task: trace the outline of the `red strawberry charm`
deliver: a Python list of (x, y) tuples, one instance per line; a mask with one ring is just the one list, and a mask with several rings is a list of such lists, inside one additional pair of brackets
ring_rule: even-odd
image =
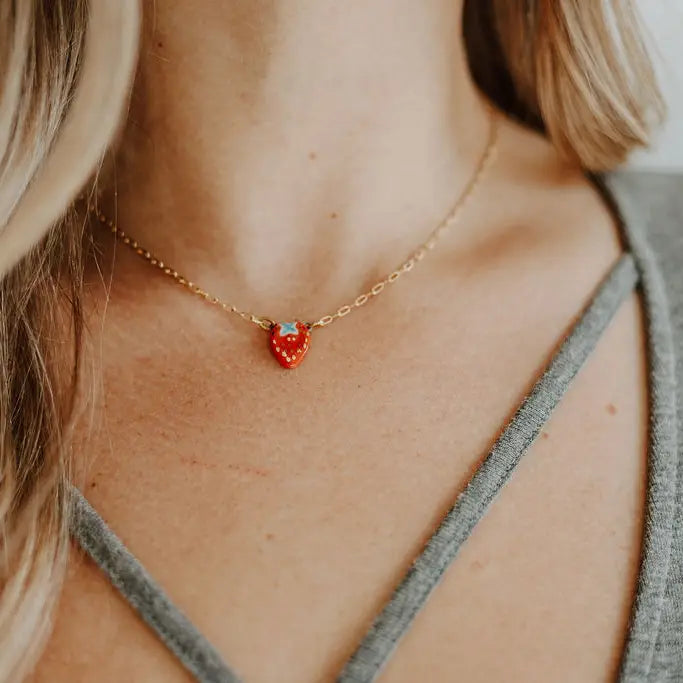
[(279, 323), (274, 324), (270, 331), (270, 349), (281, 366), (287, 369), (295, 369), (302, 361), (310, 346), (311, 335), (310, 328), (299, 320), (294, 322)]

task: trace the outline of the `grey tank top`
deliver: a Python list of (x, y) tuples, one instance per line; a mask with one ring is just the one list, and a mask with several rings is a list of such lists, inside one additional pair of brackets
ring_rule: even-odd
[[(637, 287), (645, 310), (650, 402), (648, 491), (642, 556), (637, 591), (618, 677), (619, 683), (683, 681), (683, 519), (678, 435), (681, 413), (677, 411), (676, 372), (683, 373), (683, 362), (675, 363), (683, 338), (683, 277), (680, 282), (676, 326), (668, 296), (670, 287), (657, 254), (649, 242), (647, 232), (652, 221), (637, 198), (640, 181), (629, 175), (594, 179), (620, 220), (626, 252), (602, 281), (537, 382), (403, 578), (336, 680), (340, 683), (368, 683), (375, 680), (465, 542), (542, 429), (621, 304)], [(241, 680), (199, 631), (178, 608), (78, 491), (74, 489), (73, 537), (141, 617), (200, 683), (233, 683)], [(677, 243), (679, 271), (683, 261), (683, 211), (675, 216), (681, 235)], [(682, 192), (676, 192), (676, 202), (681, 201)]]

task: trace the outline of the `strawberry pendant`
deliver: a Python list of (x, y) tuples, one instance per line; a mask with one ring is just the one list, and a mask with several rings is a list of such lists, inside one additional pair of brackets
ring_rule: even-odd
[(310, 346), (311, 335), (310, 328), (305, 324), (299, 321), (283, 323), (275, 323), (271, 329), (269, 345), (271, 351), (281, 366), (287, 369), (294, 369), (301, 363)]

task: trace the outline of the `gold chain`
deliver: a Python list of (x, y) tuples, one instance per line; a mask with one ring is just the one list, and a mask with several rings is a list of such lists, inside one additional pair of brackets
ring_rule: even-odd
[[(492, 112), (490, 130), (487, 145), (472, 176), (449, 213), (430, 234), (427, 239), (416, 248), (409, 257), (393, 271), (377, 282), (367, 291), (357, 296), (353, 302), (341, 306), (335, 313), (326, 315), (306, 325), (310, 328), (324, 327), (344, 317), (356, 309), (361, 307), (383, 292), (386, 286), (397, 281), (401, 275), (410, 271), (434, 248), (440, 239), (458, 220), (468, 201), (483, 179), (494, 158), (497, 145), (498, 122), (496, 115)], [(250, 312), (242, 310), (209, 293), (201, 287), (181, 274), (142, 245), (130, 235), (122, 230), (94, 204), (89, 204), (89, 209), (101, 223), (109, 227), (114, 236), (128, 246), (151, 265), (157, 268), (194, 294), (229, 313), (237, 314), (246, 321), (253, 323), (266, 330), (272, 329), (275, 322), (269, 318), (258, 316)]]

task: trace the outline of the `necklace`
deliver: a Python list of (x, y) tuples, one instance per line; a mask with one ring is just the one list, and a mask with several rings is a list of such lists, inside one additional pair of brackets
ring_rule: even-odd
[(498, 124), (496, 116), (492, 111), (490, 129), (487, 144), (472, 175), (450, 211), (446, 216), (419, 246), (394, 270), (376, 283), (367, 291), (360, 294), (351, 302), (340, 307), (334, 313), (325, 315), (312, 322), (297, 320), (290, 322), (278, 322), (242, 309), (211, 294), (176, 270), (138, 242), (135, 238), (121, 229), (93, 203), (88, 203), (88, 210), (103, 224), (108, 227), (113, 235), (151, 265), (197, 296), (229, 313), (238, 315), (243, 319), (258, 326), (269, 333), (269, 348), (280, 365), (287, 369), (296, 368), (303, 360), (311, 345), (311, 334), (313, 330), (325, 327), (342, 318), (381, 294), (387, 286), (397, 281), (402, 274), (410, 272), (436, 245), (439, 240), (458, 220), (464, 208), (485, 175), (495, 156)]

